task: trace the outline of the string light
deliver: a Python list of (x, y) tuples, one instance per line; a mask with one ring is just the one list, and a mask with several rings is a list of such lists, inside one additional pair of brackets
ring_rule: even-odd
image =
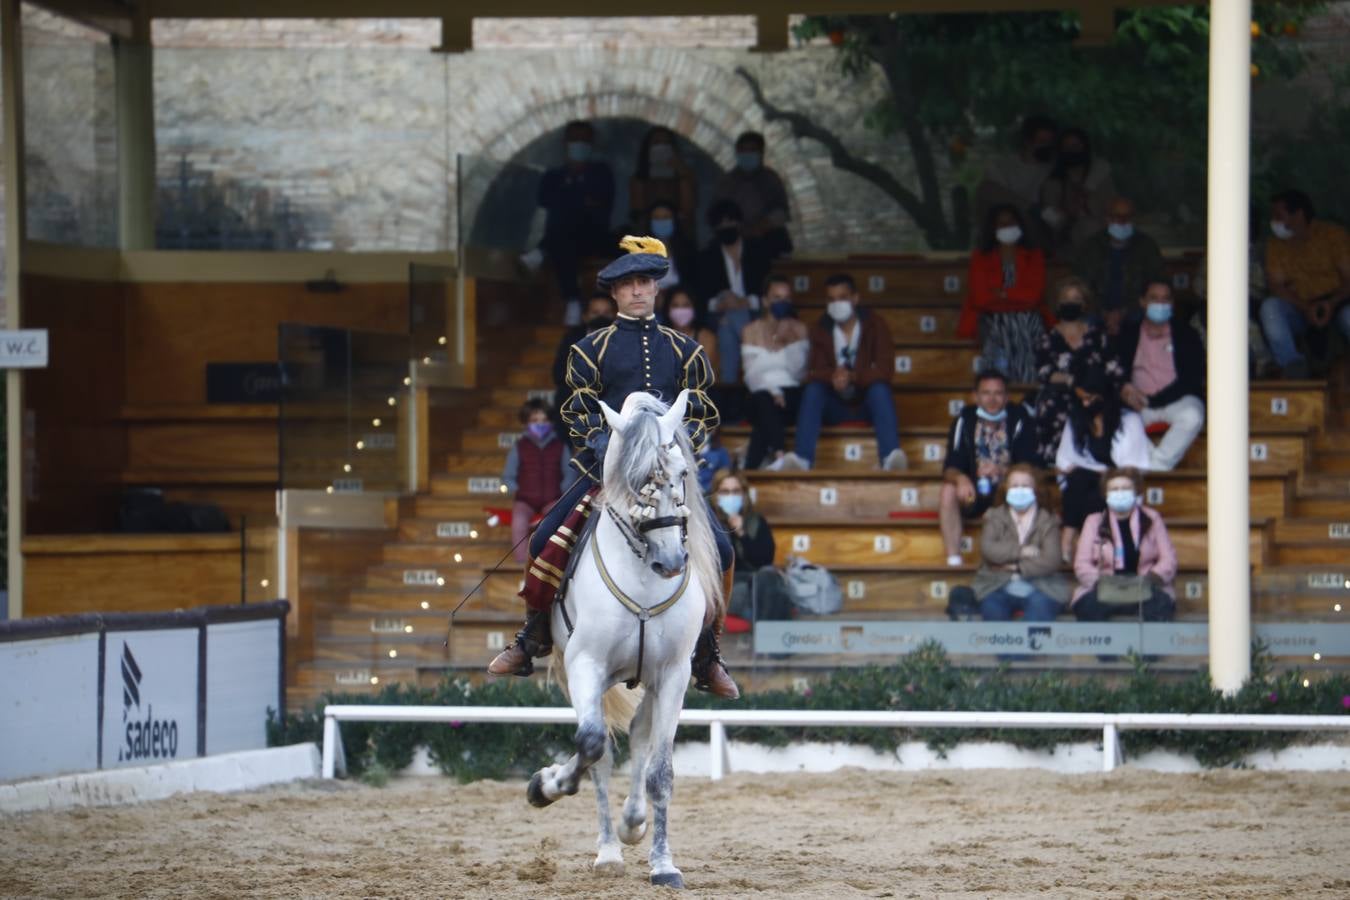
[(410, 386), (412, 382), (411, 376), (405, 376), (402, 383), (406, 386)]
[(429, 601), (422, 601), (420, 605), (423, 610), (428, 610), (430, 606)]
[(381, 427), (381, 419), (377, 417), (372, 419), (372, 427)]
[(371, 676), (369, 680), (371, 685), (377, 685), (379, 682), (379, 678), (376, 676)]
[(1320, 652), (1314, 652), (1312, 657), (1314, 661), (1321, 661), (1321, 656)]
[(390, 407), (395, 406), (397, 402), (395, 396), (391, 396), (387, 398), (387, 402)]
[(365, 445), (363, 440), (358, 440), (355, 444), (355, 448), (358, 450), (363, 450)]
[(266, 578), (262, 578), (259, 585), (263, 588), (269, 587), (270, 581)]
[(404, 629), (405, 633), (409, 633), (409, 634), (413, 633), (414, 629), (412, 625), (406, 625)]
[(1306, 688), (1310, 687), (1310, 680), (1306, 678), (1302, 680), (1302, 686)]
[(445, 586), (445, 581), (444, 577), (437, 577), (437, 586)]
[(352, 465), (348, 463), (343, 465), (343, 471), (346, 473), (350, 473), (352, 470)]
[(1342, 607), (1340, 603), (1336, 603), (1333, 607), (1334, 611), (1338, 612), (1342, 611)]
[(456, 563), (459, 563), (463, 561), (462, 553), (455, 553), (453, 558)]
[(429, 356), (425, 356), (422, 361), (424, 365), (425, 364), (429, 365), (431, 362), (431, 357)]
[(508, 492), (508, 488), (505, 484), (499, 485), (499, 492), (504, 494)]
[(397, 658), (398, 653), (396, 649), (392, 649), (388, 651), (389, 658)]
[(447, 336), (439, 336), (438, 339), (438, 344), (443, 346), (447, 344)]
[(469, 535), (470, 539), (477, 539), (479, 535), (477, 530), (470, 529)]
[(326, 489), (326, 493), (331, 494), (333, 494), (335, 489), (332, 485), (328, 485)]

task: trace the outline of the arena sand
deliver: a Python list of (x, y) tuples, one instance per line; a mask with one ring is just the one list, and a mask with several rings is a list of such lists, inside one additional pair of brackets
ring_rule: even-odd
[[(674, 850), (693, 897), (1134, 897), (1139, 898), (1350, 897), (1350, 775), (1215, 772), (1199, 775), (1163, 775), (1124, 769), (1107, 776), (1068, 776), (1022, 771), (880, 774), (851, 770), (825, 775), (733, 776), (723, 782), (679, 780), (672, 813)], [(588, 870), (594, 851), (594, 802), (590, 787), (544, 811), (526, 806), (523, 782), (459, 784), (444, 779), (406, 779), (379, 789), (351, 783), (309, 783), (235, 795), (194, 795), (137, 806), (0, 817), (0, 897), (86, 898), (101, 897), (314, 897), (620, 898), (670, 896), (646, 883), (646, 844), (626, 849), (627, 873), (616, 879), (601, 879)]]

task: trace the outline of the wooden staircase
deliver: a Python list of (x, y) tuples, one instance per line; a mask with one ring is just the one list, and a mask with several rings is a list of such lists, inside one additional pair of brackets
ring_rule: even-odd
[[(392, 680), (433, 683), (449, 670), (476, 677), (519, 626), (521, 567), (510, 560), (490, 571), (509, 551), (509, 528), (489, 525), (487, 509), (510, 506), (498, 480), (507, 449), (518, 434), (516, 409), (533, 392), (546, 391), (561, 327), (538, 324), (512, 330), (501, 328), (479, 334), (479, 388), (452, 423), (457, 432), (449, 452), (433, 462), (429, 492), (399, 500), (390, 530), (372, 536), (371, 562), (351, 589), (327, 596), (315, 610), (313, 657), (298, 661), (290, 692), (292, 702), (305, 702), (328, 690), (372, 690)], [(964, 278), (964, 264), (852, 267), (861, 289), (880, 273), (883, 289), (863, 296), (890, 321), (906, 371), (897, 374), (895, 397), (909, 472), (877, 472), (870, 430), (845, 427), (826, 429), (819, 446), (819, 469), (804, 473), (751, 473), (756, 503), (774, 528), (780, 562), (792, 552), (827, 565), (838, 575), (846, 597), (843, 616), (858, 618), (941, 618), (951, 588), (971, 582), (977, 562), (978, 525), (968, 528), (962, 568), (946, 568), (935, 518), (946, 432), (955, 405), (968, 402), (975, 347), (950, 338), (960, 294), (945, 292), (952, 274)], [(1342, 603), (1350, 614), (1350, 425), (1324, 382), (1256, 382), (1250, 387), (1252, 612), (1258, 620), (1333, 619)], [(1206, 447), (1202, 436), (1175, 472), (1148, 475), (1148, 502), (1163, 511), (1182, 563), (1177, 585), (1180, 618), (1204, 618), (1208, 605)], [(786, 273), (817, 287), (840, 263), (784, 265)], [(749, 641), (734, 635), (723, 647), (733, 667), (750, 664)], [(749, 438), (744, 424), (724, 423), (723, 439), (734, 454)], [(808, 322), (823, 305), (812, 293), (801, 302)], [(484, 585), (451, 618), (451, 612), (481, 579)]]

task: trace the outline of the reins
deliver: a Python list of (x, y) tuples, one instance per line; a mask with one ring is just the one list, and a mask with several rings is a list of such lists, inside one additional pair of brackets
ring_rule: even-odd
[(644, 607), (624, 592), (613, 579), (603, 562), (597, 537), (593, 534), (591, 538), (592, 555), (602, 581), (611, 594), (623, 607), (637, 618), (639, 625), (637, 662), (635, 676), (624, 683), (630, 690), (640, 685), (645, 652), (645, 626), (648, 620), (665, 612), (675, 605), (686, 591), (690, 577), (690, 567), (685, 565), (680, 582), (671, 596), (664, 601), (651, 607)]

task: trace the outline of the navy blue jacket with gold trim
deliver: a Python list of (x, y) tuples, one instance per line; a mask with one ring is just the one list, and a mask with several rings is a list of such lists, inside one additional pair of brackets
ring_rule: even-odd
[(696, 453), (703, 448), (709, 432), (719, 424), (719, 413), (706, 392), (715, 379), (704, 349), (694, 339), (657, 323), (654, 317), (636, 319), (619, 315), (614, 324), (586, 335), (570, 347), (565, 378), (571, 393), (561, 406), (561, 414), (577, 453), (573, 463), (584, 469), (589, 465), (588, 439), (608, 426), (600, 406), (601, 400), (617, 411), (631, 392), (645, 391), (670, 404), (682, 389), (690, 390), (684, 424)]

